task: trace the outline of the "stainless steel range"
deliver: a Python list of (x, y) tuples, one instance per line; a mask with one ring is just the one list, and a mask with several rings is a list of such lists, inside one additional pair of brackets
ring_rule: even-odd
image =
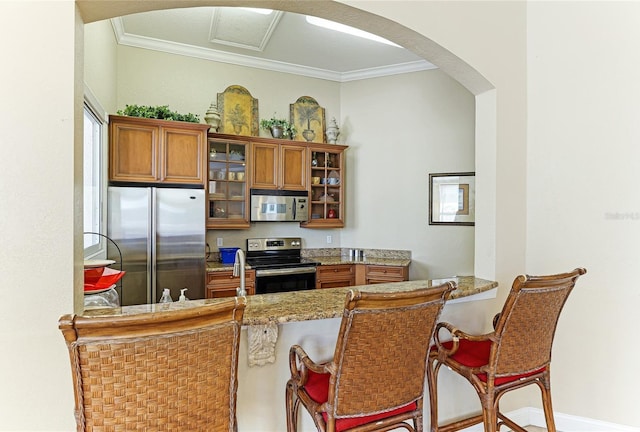
[(246, 263), (256, 270), (256, 294), (260, 294), (315, 289), (316, 269), (318, 263), (301, 257), (301, 237), (285, 237), (283, 238), (257, 238), (247, 239), (247, 250)]

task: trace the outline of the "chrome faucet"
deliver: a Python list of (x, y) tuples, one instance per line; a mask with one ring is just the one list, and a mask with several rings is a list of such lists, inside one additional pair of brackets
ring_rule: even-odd
[(234, 264), (233, 269), (233, 277), (240, 277), (240, 286), (236, 290), (238, 296), (246, 296), (247, 294), (246, 290), (245, 271), (245, 255), (242, 249), (238, 249), (236, 252)]

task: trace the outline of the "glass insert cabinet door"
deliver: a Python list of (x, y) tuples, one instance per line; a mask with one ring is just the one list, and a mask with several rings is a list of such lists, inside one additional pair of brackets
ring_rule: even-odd
[(315, 147), (309, 147), (310, 154), (311, 206), (310, 219), (302, 225), (308, 227), (344, 227), (344, 170), (343, 149), (339, 146), (333, 146)]
[(231, 141), (221, 139), (209, 138), (208, 143), (208, 173), (207, 192), (208, 196), (207, 217), (207, 228), (249, 228), (248, 203), (248, 187), (247, 170), (249, 142)]

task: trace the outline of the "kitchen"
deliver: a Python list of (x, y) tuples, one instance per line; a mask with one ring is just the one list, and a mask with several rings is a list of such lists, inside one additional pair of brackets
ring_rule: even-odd
[[(267, 139), (238, 137), (207, 132), (208, 125), (125, 116), (110, 116), (108, 214), (107, 219), (108, 259), (127, 275), (114, 289), (104, 290), (116, 275), (110, 268), (96, 284), (85, 279), (85, 307), (101, 306), (100, 299), (119, 297), (121, 302), (108, 302), (104, 305), (125, 306), (149, 303), (184, 297), (187, 290), (191, 299), (232, 296), (238, 293), (259, 294), (402, 281), (408, 280), (411, 253), (407, 251), (368, 249), (350, 249), (349, 254), (341, 248), (303, 249), (303, 239), (294, 237), (249, 238), (236, 256), (233, 273), (228, 269), (238, 248), (223, 247), (223, 238), (216, 238), (217, 253), (207, 244), (207, 284), (204, 288), (205, 211), (207, 228), (248, 229), (251, 223), (274, 224), (296, 222), (305, 227), (342, 227), (344, 223), (344, 146)], [(263, 146), (266, 152), (281, 148), (301, 158), (280, 167), (277, 177), (288, 178), (289, 186), (276, 188), (259, 175), (275, 173), (276, 164), (263, 168), (266, 159), (258, 156)], [(87, 260), (85, 275), (92, 278), (100, 268), (95, 260)], [(191, 152), (182, 151), (177, 159), (173, 148), (192, 148)], [(318, 198), (331, 194), (331, 200)], [(245, 275), (245, 252), (248, 267)], [(317, 181), (308, 183), (317, 174)], [(156, 137), (163, 137), (162, 141), (155, 142)], [(153, 163), (161, 155), (161, 162)], [(245, 278), (252, 282), (245, 286)]]
[[(436, 227), (428, 225), (428, 173), (474, 170), (473, 97), (457, 83), (438, 70), (404, 74), (402, 80), (394, 76), (340, 83), (207, 61), (121, 45), (113, 46), (113, 30), (108, 22), (98, 22), (85, 26), (86, 82), (99, 100), (111, 102), (108, 112), (113, 113), (128, 103), (165, 104), (184, 112), (199, 112), (201, 116), (216, 96), (231, 84), (244, 85), (259, 101), (260, 117), (266, 117), (264, 113), (287, 113), (290, 104), (301, 94), (312, 94), (326, 110), (326, 117), (337, 117), (342, 129), (337, 143), (349, 145), (345, 155), (345, 227), (341, 229), (308, 229), (295, 222), (267, 223), (257, 222), (242, 230), (207, 230), (206, 242), (214, 253), (218, 247), (246, 247), (246, 238), (285, 237), (303, 238), (303, 248), (348, 248), (406, 250), (411, 251), (410, 279), (433, 278), (455, 275), (473, 274), (473, 227)], [(185, 69), (191, 71), (188, 79), (175, 80)], [(401, 234), (408, 227), (413, 227), (411, 237)], [(404, 109), (384, 110), (384, 106), (409, 107)], [(111, 69), (97, 67), (98, 63), (112, 65)], [(165, 86), (161, 83), (174, 81), (177, 85)], [(451, 243), (455, 248), (438, 246)], [(117, 94), (117, 103), (109, 90)], [(261, 130), (260, 135), (267, 136), (268, 132)], [(117, 54), (118, 61), (109, 61)], [(376, 127), (357, 127), (372, 124)], [(416, 135), (421, 143), (416, 146)]]

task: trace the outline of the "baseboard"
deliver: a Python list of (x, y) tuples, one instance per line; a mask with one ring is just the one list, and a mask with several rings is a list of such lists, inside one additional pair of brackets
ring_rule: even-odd
[[(640, 428), (606, 422), (588, 418), (559, 413), (554, 413), (556, 429), (563, 432), (640, 432)], [(529, 425), (546, 428), (543, 410), (538, 408), (526, 407), (505, 414), (519, 425)], [(465, 432), (484, 432), (483, 424), (464, 429)], [(503, 428), (501, 432), (507, 431)]]

